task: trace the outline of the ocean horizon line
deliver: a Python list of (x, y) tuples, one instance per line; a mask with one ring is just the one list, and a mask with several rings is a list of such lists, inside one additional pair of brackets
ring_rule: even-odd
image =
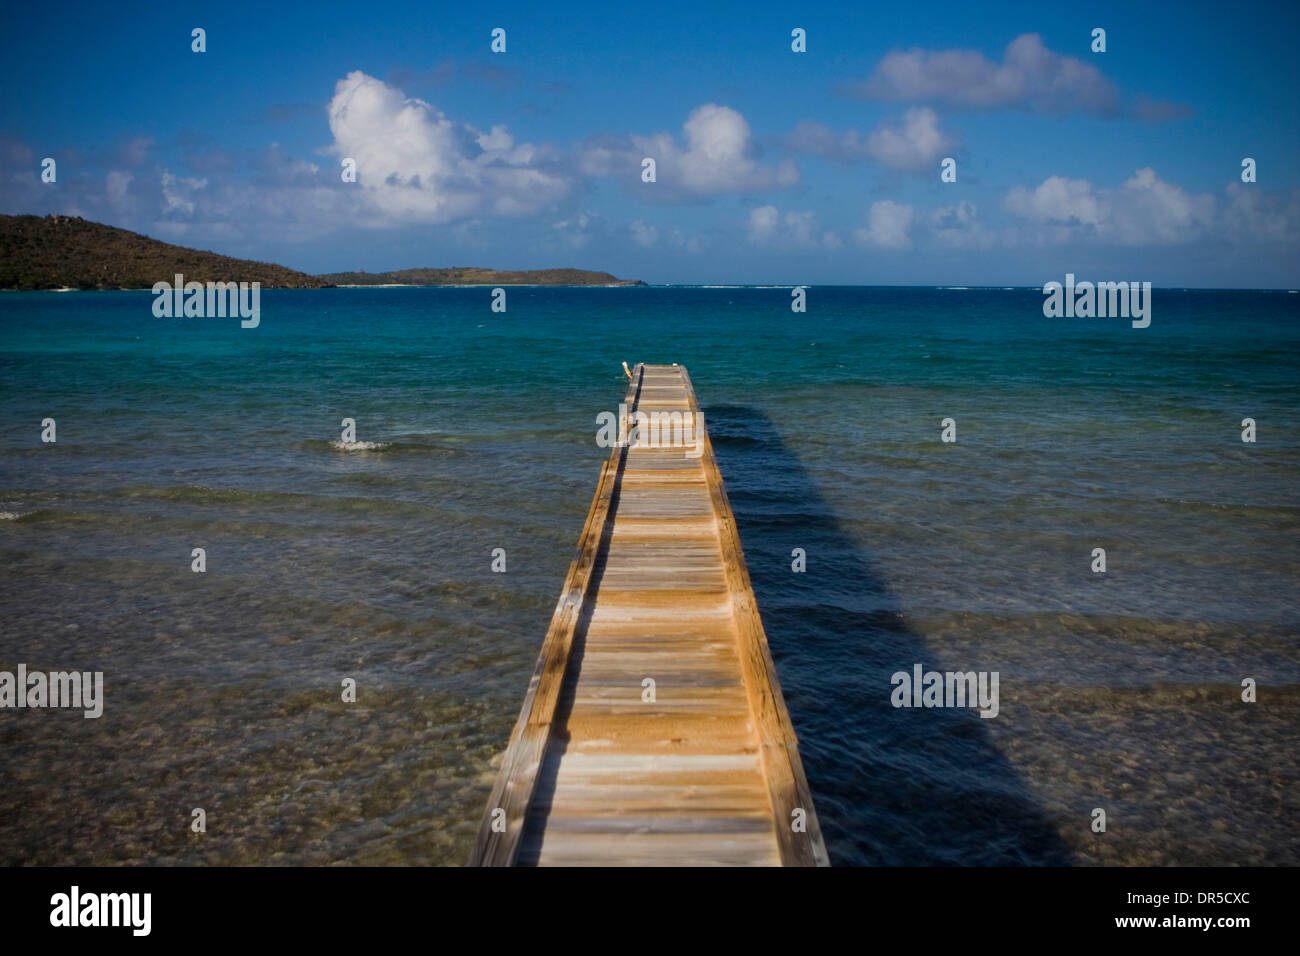
[[(643, 282), (640, 286), (621, 284), (495, 283), (424, 284), (402, 283), (364, 284), (340, 284), (315, 287), (297, 286), (265, 286), (264, 291), (318, 291), (332, 289), (454, 289), (509, 288), (599, 289), (792, 289), (796, 288), (845, 289), (911, 289), (937, 291), (1044, 291), (1039, 284), (954, 285), (930, 283), (898, 283), (894, 284), (852, 283), (665, 283)], [(1152, 284), (1152, 289), (1167, 292), (1270, 292), (1290, 294), (1300, 293), (1300, 289), (1280, 287), (1188, 286)], [(0, 294), (61, 293), (74, 292), (100, 293), (129, 292), (155, 294), (151, 288), (88, 288), (61, 287), (42, 289), (0, 289)]]

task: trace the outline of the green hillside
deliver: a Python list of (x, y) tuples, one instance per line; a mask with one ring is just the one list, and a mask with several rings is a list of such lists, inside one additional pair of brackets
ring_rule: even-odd
[(157, 281), (173, 282), (175, 274), (182, 274), (186, 281), (259, 282), (263, 288), (317, 288), (335, 285), (496, 285), (609, 286), (644, 285), (638, 280), (621, 280), (608, 273), (574, 269), (507, 271), (470, 267), (438, 269), (412, 269), (381, 273), (351, 272), (314, 276), (269, 263), (243, 260), (169, 244), (120, 228), (67, 216), (0, 215), (0, 290), (81, 289), (126, 289), (149, 288)]
[(0, 215), (0, 289), (34, 290), (59, 288), (90, 289), (148, 288), (158, 281), (172, 282), (178, 272), (188, 281), (259, 281), (263, 287), (317, 288), (327, 284), (324, 280), (274, 264), (243, 260), (177, 246), (111, 226), (66, 216)]

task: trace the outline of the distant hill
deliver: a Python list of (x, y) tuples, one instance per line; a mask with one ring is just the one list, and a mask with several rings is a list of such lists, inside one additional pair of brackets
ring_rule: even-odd
[(178, 272), (188, 281), (259, 282), (262, 287), (317, 288), (338, 285), (511, 285), (620, 286), (645, 285), (639, 280), (620, 280), (608, 273), (573, 269), (503, 271), (471, 267), (440, 269), (412, 269), (381, 273), (353, 272), (314, 276), (269, 263), (243, 260), (169, 244), (120, 228), (67, 216), (0, 215), (0, 290), (81, 289), (147, 289), (160, 280), (171, 282)]
[(0, 215), (0, 289), (34, 290), (59, 288), (90, 289), (148, 288), (160, 280), (171, 282), (176, 273), (183, 274), (186, 281), (257, 281), (264, 287), (318, 288), (328, 284), (325, 280), (273, 264), (232, 258), (210, 252), (183, 248), (115, 227), (66, 216)]
[(488, 269), (476, 267), (453, 267), (444, 269), (426, 268), (409, 269), (380, 273), (355, 272), (335, 273), (318, 276), (332, 285), (422, 285), (445, 286), (480, 285), (627, 286), (645, 285), (641, 280), (621, 280), (609, 273), (569, 268), (513, 271)]

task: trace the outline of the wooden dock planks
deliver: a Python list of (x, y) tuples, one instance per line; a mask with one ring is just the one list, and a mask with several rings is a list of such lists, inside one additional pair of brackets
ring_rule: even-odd
[[(642, 432), (604, 463), (593, 502), (491, 796), (470, 865), (828, 865), (828, 859), (748, 576), (736, 527), (687, 371), (676, 365), (637, 365), (625, 400), (629, 413), (686, 415), (693, 426), (652, 444)], [(642, 683), (653, 679), (653, 700)]]

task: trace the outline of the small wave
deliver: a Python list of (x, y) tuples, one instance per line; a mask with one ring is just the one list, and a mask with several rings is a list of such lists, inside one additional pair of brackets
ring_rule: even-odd
[(390, 447), (390, 443), (386, 442), (359, 441), (345, 442), (340, 440), (330, 441), (330, 445), (337, 450), (350, 452), (355, 451), (378, 451), (386, 449)]
[(456, 442), (471, 443), (459, 437), (443, 436), (440, 441), (434, 441), (422, 436), (415, 436), (417, 440), (412, 440), (412, 436), (399, 436), (383, 441), (366, 441), (344, 442), (340, 440), (306, 439), (293, 444), (296, 449), (315, 454), (336, 454), (340, 452), (379, 453), (386, 455), (454, 455), (463, 453), (465, 449), (457, 446)]
[(421, 436), (419, 440), (413, 441), (407, 436), (392, 438), (388, 441), (327, 441), (323, 438), (310, 438), (295, 445), (300, 449), (314, 453), (336, 454), (340, 451), (372, 451), (389, 455), (453, 455), (463, 453), (463, 449), (454, 443), (462, 438), (450, 437), (443, 437), (441, 441), (430, 441)]
[(0, 520), (15, 520), (22, 516), (18, 513), (4, 511), (0, 513)]

